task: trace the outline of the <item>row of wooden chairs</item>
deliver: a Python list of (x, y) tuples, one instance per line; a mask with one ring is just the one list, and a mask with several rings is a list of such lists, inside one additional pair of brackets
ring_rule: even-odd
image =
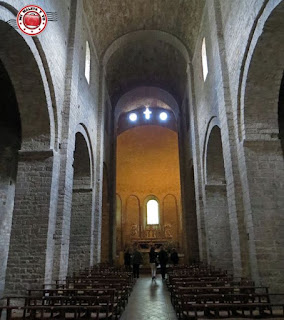
[(6, 319), (78, 319), (82, 318), (89, 319), (119, 319), (122, 311), (125, 307), (134, 284), (134, 280), (132, 274), (121, 270), (114, 269), (113, 267), (102, 266), (91, 269), (84, 270), (64, 280), (59, 280), (52, 284), (45, 284), (43, 288), (27, 290), (27, 294), (23, 296), (10, 296), (2, 299), (2, 305), (0, 308), (0, 318), (3, 311), (6, 313)]
[(179, 319), (196, 319), (200, 317), (212, 317), (216, 318), (227, 317), (240, 317), (256, 317), (260, 318), (265, 317), (284, 317), (284, 303), (272, 303), (268, 288), (264, 286), (256, 286), (253, 281), (246, 279), (236, 279), (231, 275), (224, 271), (215, 269), (209, 266), (201, 266), (199, 271), (198, 266), (181, 266), (172, 270), (168, 275), (168, 279), (167, 284), (171, 294), (171, 300)]

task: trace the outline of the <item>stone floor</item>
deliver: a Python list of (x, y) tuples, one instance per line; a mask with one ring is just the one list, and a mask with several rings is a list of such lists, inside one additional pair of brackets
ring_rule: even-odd
[[(138, 279), (130, 296), (127, 306), (120, 319), (123, 320), (177, 320), (177, 317), (170, 300), (170, 295), (168, 291), (165, 283), (161, 280), (161, 275), (157, 275), (157, 280), (152, 282), (150, 275), (141, 275), (139, 279)], [(240, 320), (243, 318), (223, 318), (223, 320)], [(273, 320), (281, 319), (283, 320), (283, 318), (274, 317)], [(200, 319), (208, 319), (210, 318), (200, 317)], [(246, 320), (251, 320), (251, 318), (246, 318)], [(264, 318), (268, 320), (273, 318)]]
[(164, 284), (159, 274), (156, 281), (152, 281), (150, 276), (142, 275), (137, 281), (131, 294), (129, 301), (125, 310), (120, 319), (123, 320), (177, 320), (175, 312), (173, 308), (170, 300), (170, 296), (165, 283)]

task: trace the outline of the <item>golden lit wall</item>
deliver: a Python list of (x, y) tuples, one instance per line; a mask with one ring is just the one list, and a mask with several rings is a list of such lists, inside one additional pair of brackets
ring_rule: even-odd
[[(178, 147), (178, 137), (176, 132), (163, 127), (150, 125), (136, 127), (126, 131), (119, 135), (117, 139), (117, 168), (116, 191), (118, 195), (119, 203), (119, 207), (117, 211), (118, 216), (121, 216), (121, 220), (117, 219), (117, 243), (118, 251), (122, 249), (126, 245), (138, 239), (152, 240), (150, 239), (162, 239), (181, 244), (180, 236), (181, 230), (180, 177)], [(154, 228), (146, 225), (146, 202), (150, 196), (154, 196), (159, 201), (160, 226)]]

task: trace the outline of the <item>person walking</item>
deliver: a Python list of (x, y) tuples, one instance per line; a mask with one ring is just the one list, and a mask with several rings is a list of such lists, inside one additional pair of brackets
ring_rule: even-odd
[(166, 271), (166, 267), (168, 260), (168, 253), (165, 251), (163, 246), (161, 246), (160, 249), (159, 256), (159, 260), (161, 268), (161, 273), (163, 281), (165, 278)]
[(126, 271), (131, 271), (131, 256), (129, 248), (127, 248), (124, 254), (124, 263)]
[(178, 264), (179, 260), (178, 254), (175, 248), (173, 248), (170, 258), (173, 265), (176, 266)]
[(142, 264), (143, 260), (141, 252), (139, 252), (137, 247), (135, 246), (134, 248), (132, 260), (133, 266), (133, 272), (134, 278), (139, 278), (139, 272), (140, 264)]
[(151, 270), (152, 280), (155, 280), (156, 278), (156, 273), (157, 265), (156, 267), (157, 257), (157, 253), (155, 252), (155, 248), (156, 247), (152, 246), (149, 253), (149, 259)]

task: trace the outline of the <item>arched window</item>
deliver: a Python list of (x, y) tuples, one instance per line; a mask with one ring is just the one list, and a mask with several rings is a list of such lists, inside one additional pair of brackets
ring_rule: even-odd
[(86, 46), (85, 63), (85, 76), (88, 83), (89, 85), (90, 81), (90, 72), (91, 64), (90, 47), (88, 41), (86, 41)]
[(150, 225), (154, 225), (159, 224), (159, 205), (157, 201), (152, 199), (147, 202), (147, 224)]
[(202, 45), (202, 60), (203, 74), (203, 78), (205, 82), (208, 72), (208, 65), (207, 58), (206, 45), (205, 38), (203, 38)]

